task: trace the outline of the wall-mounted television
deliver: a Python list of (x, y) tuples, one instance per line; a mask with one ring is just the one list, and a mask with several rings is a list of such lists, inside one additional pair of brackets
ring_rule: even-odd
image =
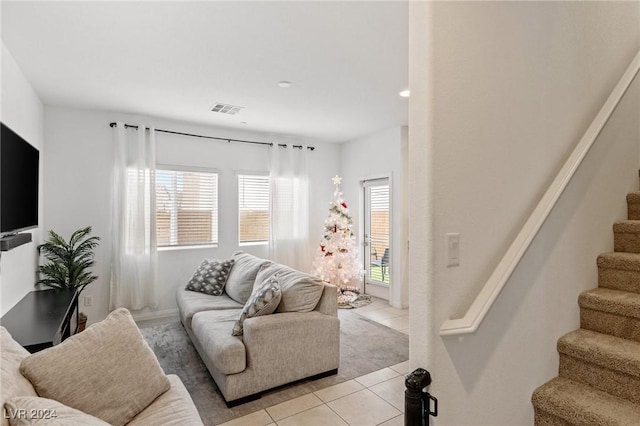
[(0, 236), (12, 234), (38, 226), (38, 213), (39, 151), (3, 123), (0, 123), (1, 128), (0, 141)]

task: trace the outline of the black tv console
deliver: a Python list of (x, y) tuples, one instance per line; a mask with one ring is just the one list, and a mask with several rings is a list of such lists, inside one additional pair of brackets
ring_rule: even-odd
[(74, 287), (64, 289), (53, 289), (29, 292), (24, 298), (0, 319), (0, 325), (4, 326), (18, 343), (30, 352), (34, 353), (57, 344), (63, 341), (76, 332), (78, 317), (78, 292)]

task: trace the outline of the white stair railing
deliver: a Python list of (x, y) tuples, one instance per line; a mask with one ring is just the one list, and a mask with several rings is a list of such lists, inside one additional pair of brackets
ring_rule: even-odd
[(537, 205), (521, 230), (514, 240), (480, 292), (463, 317), (444, 321), (440, 329), (440, 336), (471, 334), (476, 331), (523, 256), (559, 198), (609, 119), (636, 76), (640, 70), (640, 51), (639, 51), (570, 156)]

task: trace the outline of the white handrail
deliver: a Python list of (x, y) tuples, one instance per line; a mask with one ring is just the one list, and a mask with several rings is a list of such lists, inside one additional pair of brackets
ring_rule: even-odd
[(463, 317), (444, 321), (440, 329), (440, 336), (470, 334), (476, 331), (523, 256), (559, 198), (622, 98), (640, 70), (640, 51), (639, 51), (568, 159), (554, 180), (501, 260), (476, 298)]

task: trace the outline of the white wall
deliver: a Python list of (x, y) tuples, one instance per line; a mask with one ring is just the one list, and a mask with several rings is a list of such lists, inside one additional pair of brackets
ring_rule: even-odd
[[(579, 326), (578, 293), (597, 285), (596, 254), (612, 250), (612, 222), (625, 217), (625, 194), (638, 188), (640, 88), (637, 80), (587, 157), (475, 335), (459, 338), (441, 338), (437, 331), (444, 320), (463, 315), (553, 178), (596, 114), (640, 46), (640, 3), (604, 2), (439, 2), (429, 5), (412, 5), (411, 45), (423, 49), (411, 67), (412, 112), (410, 122), (411, 224), (411, 300), (411, 365), (430, 368), (434, 381), (431, 391), (440, 401), (440, 415), (432, 423), (440, 425), (532, 425), (531, 392), (558, 372), (556, 341), (561, 335)], [(460, 267), (446, 268), (445, 233), (460, 232)], [(428, 100), (412, 98), (417, 91)], [(422, 242), (414, 245), (414, 235)]]
[(395, 307), (408, 307), (408, 282), (404, 267), (407, 255), (407, 235), (406, 226), (403, 226), (407, 213), (403, 200), (403, 186), (407, 177), (403, 165), (403, 157), (402, 153), (407, 139), (406, 127), (394, 127), (355, 140), (342, 143), (340, 153), (340, 168), (342, 179), (341, 188), (353, 219), (357, 237), (361, 248), (364, 236), (364, 231), (362, 219), (363, 194), (361, 184), (363, 180), (382, 177), (391, 177), (391, 206), (392, 214), (390, 226), (392, 234), (391, 249), (392, 255), (390, 267), (392, 283), (388, 296), (390, 304)]
[[(89, 322), (96, 322), (108, 314), (110, 263), (110, 184), (113, 155), (112, 129), (108, 126), (109, 122), (120, 120), (130, 124), (142, 123), (174, 131), (261, 141), (292, 142), (291, 139), (247, 132), (240, 132), (125, 114), (56, 107), (45, 107), (46, 161), (45, 166), (45, 229), (54, 229), (66, 235), (83, 226), (93, 225), (95, 235), (102, 237), (101, 245), (96, 251), (96, 271), (100, 279), (86, 289), (82, 295), (94, 295), (94, 307), (80, 307), (89, 314)], [(217, 248), (206, 248), (160, 251), (158, 260), (159, 314), (175, 313), (175, 291), (178, 286), (184, 286), (204, 257), (226, 258), (239, 249), (264, 257), (268, 257), (267, 246), (247, 246), (239, 248), (237, 240), (237, 188), (236, 171), (268, 171), (268, 154), (270, 148), (186, 137), (159, 133), (157, 137), (157, 163), (216, 168), (220, 170), (219, 193), (219, 244)], [(315, 242), (320, 240), (323, 222), (327, 213), (325, 207), (331, 199), (332, 187), (330, 178), (338, 172), (339, 165), (336, 159), (339, 149), (337, 145), (313, 143), (316, 148), (310, 155), (311, 161), (309, 168), (311, 184), (310, 250), (315, 250)], [(139, 318), (149, 317), (146, 312), (140, 312)]]
[[(40, 150), (40, 202), (39, 223), (42, 224), (42, 165), (44, 160), (42, 131), (43, 125), (43, 105), (39, 98), (17, 64), (10, 52), (3, 43), (1, 54), (1, 101), (0, 120), (33, 146)], [(32, 242), (18, 247), (9, 251), (0, 253), (0, 315), (3, 315), (30, 291), (34, 290), (34, 284), (37, 279), (36, 273), (37, 263), (37, 246), (42, 240), (41, 227), (30, 231), (32, 235)]]

